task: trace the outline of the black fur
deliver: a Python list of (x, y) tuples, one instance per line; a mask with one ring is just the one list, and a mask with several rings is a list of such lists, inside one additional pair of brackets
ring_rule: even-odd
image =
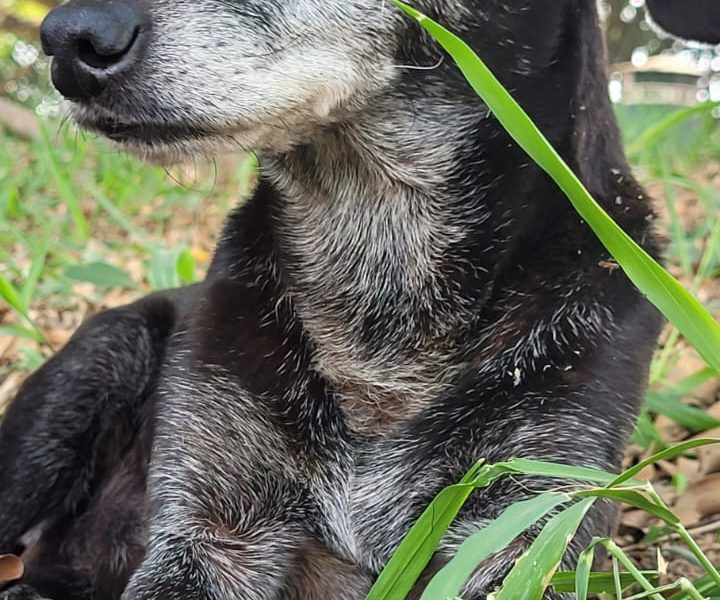
[[(163, 599), (361, 599), (415, 518), (442, 487), (456, 481), (478, 457), (494, 461), (520, 456), (617, 469), (645, 388), (646, 372), (662, 319), (619, 270), (607, 268), (610, 257), (560, 193), (498, 126), (447, 58), (436, 70), (404, 70), (380, 96), (366, 100), (361, 117), (386, 126), (411, 106), (420, 125), (387, 138), (375, 134), (375, 149), (394, 150), (409, 135), (451, 134), (458, 124), (438, 122), (432, 107), (455, 106), (466, 134), (454, 152), (446, 178), (431, 190), (463, 219), (418, 289), (398, 276), (411, 257), (383, 253), (396, 239), (389, 228), (379, 240), (348, 229), (349, 249), (363, 253), (337, 256), (337, 273), (310, 269), (317, 255), (303, 254), (297, 242), (310, 214), (281, 182), (301, 182), (311, 203), (325, 191), (329, 155), (340, 172), (350, 164), (354, 182), (385, 176), (378, 157), (352, 153), (345, 142), (354, 115), (322, 128), (298, 144), (262, 158), (268, 170), (251, 201), (230, 216), (206, 281), (195, 287), (159, 294), (89, 320), (58, 355), (27, 380), (0, 427), (0, 553), (18, 551), (31, 530), (41, 537), (27, 552), (28, 576), (4, 592), (12, 600), (50, 596), (58, 600)], [(593, 0), (522, 3), (522, 11), (500, 2), (466, 2), (473, 15), (460, 31), (512, 91), (620, 225), (654, 255), (659, 254), (649, 203), (628, 169), (607, 95), (602, 43)], [(473, 496), (422, 579), (426, 582), (465, 537), (510, 504), (549, 482), (507, 480)], [(440, 51), (414, 25), (401, 20), (394, 51), (397, 65), (435, 64)], [(483, 599), (530, 540), (525, 536), (481, 567), (463, 597)], [(573, 545), (573, 556), (591, 536), (611, 533), (614, 509), (600, 503), (586, 519)], [(409, 202), (403, 218), (410, 228), (416, 221), (413, 186), (396, 181), (398, 195), (383, 202)], [(338, 359), (326, 349), (329, 343), (347, 334), (355, 345)], [(442, 21), (449, 13), (445, 1), (425, 0), (418, 6)], [(383, 367), (367, 382), (344, 360)], [(422, 157), (411, 153), (388, 171), (409, 172)], [(357, 207), (363, 219), (383, 207), (359, 196)], [(376, 283), (364, 298), (350, 292), (363, 277)]]

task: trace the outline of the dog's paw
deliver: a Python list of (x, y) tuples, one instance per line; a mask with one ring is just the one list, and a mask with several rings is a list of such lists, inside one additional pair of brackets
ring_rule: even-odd
[(43, 597), (33, 588), (24, 584), (16, 584), (4, 590), (0, 591), (0, 600), (41, 600)]

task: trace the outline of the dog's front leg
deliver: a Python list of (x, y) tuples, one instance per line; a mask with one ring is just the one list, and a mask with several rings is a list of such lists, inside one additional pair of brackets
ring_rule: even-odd
[(114, 467), (109, 457), (129, 443), (141, 420), (140, 407), (153, 391), (169, 337), (176, 327), (180, 315), (196, 296), (197, 286), (149, 296), (130, 305), (103, 312), (90, 319), (73, 336), (67, 345), (26, 381), (4, 417), (0, 431), (0, 553), (16, 551), (22, 535), (43, 522), (46, 526), (77, 511)]
[(244, 390), (242, 384), (228, 376), (207, 370), (189, 373), (186, 364), (170, 370), (159, 399), (157, 428), (149, 479), (150, 533), (146, 558), (123, 595), (123, 600), (260, 600), (279, 598), (307, 538), (305, 524), (309, 519), (309, 501), (299, 474), (297, 452), (290, 447), (284, 433), (268, 414), (268, 399), (258, 397)]

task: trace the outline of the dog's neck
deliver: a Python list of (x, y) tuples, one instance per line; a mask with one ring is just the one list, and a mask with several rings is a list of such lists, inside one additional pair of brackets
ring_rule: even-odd
[(477, 99), (473, 105), (449, 103), (445, 92), (436, 103), (432, 97), (382, 101), (347, 122), (329, 128), (312, 141), (284, 154), (264, 158), (263, 165), (277, 192), (277, 205), (273, 206), (281, 276), (304, 328), (316, 346), (318, 366), (334, 383), (397, 393), (398, 389), (419, 397), (437, 390), (431, 385), (441, 382), (459, 336), (473, 325), (489, 293), (513, 237), (514, 217), (505, 211), (497, 215), (492, 200), (499, 183), (486, 163), (478, 142), (489, 115)]

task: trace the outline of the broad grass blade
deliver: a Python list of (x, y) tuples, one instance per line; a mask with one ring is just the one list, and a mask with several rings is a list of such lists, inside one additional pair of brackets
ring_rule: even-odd
[[(706, 575), (693, 582), (693, 584), (698, 591), (705, 597), (709, 597), (713, 600), (720, 598), (720, 587), (718, 586), (710, 575)], [(696, 600), (686, 591), (680, 591), (669, 598), (668, 600)]]
[(423, 593), (421, 600), (440, 600), (451, 599), (459, 596), (462, 588), (482, 561), (507, 547), (515, 538), (557, 506), (571, 500), (569, 495), (546, 492), (527, 500), (518, 502), (510, 506), (497, 518), (482, 529), (466, 539), (448, 564), (435, 575)]
[(522, 458), (515, 458), (495, 466), (495, 468), (502, 468), (508, 472), (520, 474), (599, 483), (608, 483), (614, 480), (617, 476), (616, 474), (593, 468), (560, 464), (561, 463), (548, 462)]
[(417, 21), (452, 57), (470, 84), (509, 134), (545, 172), (549, 174), (566, 195), (578, 213), (592, 229), (608, 251), (612, 254), (629, 278), (638, 288), (677, 328), (715, 370), (720, 374), (720, 326), (702, 304), (617, 225), (596, 201), (554, 148), (484, 63), (467, 44), (448, 30), (400, 0), (392, 0), (397, 6)]
[(690, 107), (680, 109), (668, 115), (650, 127), (627, 148), (627, 152), (629, 156), (635, 156), (653, 147), (674, 128), (678, 126), (691, 117), (701, 114), (710, 113), (720, 106), (720, 102), (715, 101), (701, 103)]
[(651, 391), (646, 394), (645, 405), (646, 409), (658, 414), (664, 415), (676, 423), (692, 432), (706, 431), (720, 426), (720, 420), (714, 417), (703, 410), (690, 405), (683, 402), (671, 393), (663, 393)]
[(26, 315), (26, 308), (22, 301), (20, 294), (10, 281), (0, 274), (0, 297), (11, 307), (24, 316)]
[(488, 600), (540, 600), (549, 584), (563, 557), (569, 544), (582, 520), (594, 501), (594, 498), (586, 498), (553, 517), (543, 529), (525, 553), (518, 559), (498, 590), (488, 596)]
[[(594, 540), (580, 555), (576, 566), (576, 570), (574, 578), (574, 583), (577, 600), (587, 600), (588, 595), (592, 564), (593, 563), (597, 542)], [(556, 582), (557, 574), (553, 578), (551, 585), (558, 591)], [(611, 574), (610, 573), (610, 586), (615, 585)], [(566, 591), (573, 592), (572, 588)]]
[(68, 267), (65, 272), (65, 276), (75, 281), (91, 283), (97, 286), (108, 288), (134, 288), (135, 284), (127, 272), (116, 266), (102, 262), (92, 262), (90, 263), (75, 265)]
[(642, 510), (657, 517), (669, 524), (674, 525), (680, 522), (678, 517), (668, 509), (650, 500), (637, 491), (628, 489), (620, 489), (614, 488), (610, 489), (602, 488), (597, 489), (587, 490), (579, 493), (578, 496), (585, 497), (602, 497), (626, 504)]
[[(558, 593), (571, 593), (575, 592), (577, 596), (577, 600), (586, 600), (588, 594), (608, 594), (614, 592), (615, 585), (613, 573), (609, 572), (587, 572), (588, 578), (583, 597), (576, 586), (576, 576), (579, 572), (579, 569), (574, 572), (570, 571), (557, 572), (553, 577), (551, 581), (551, 586), (554, 591)], [(635, 579), (632, 574), (621, 572), (620, 577), (622, 588), (625, 589), (636, 583)], [(651, 581), (657, 581), (658, 577), (658, 571), (641, 571), (641, 573)]]
[(400, 600), (406, 597), (431, 559), (444, 534), (469, 496), (476, 487), (490, 482), (490, 476), (483, 479), (483, 474), (488, 472), (478, 463), (465, 476), (461, 482), (443, 489), (426, 509), (410, 530), (390, 559), (368, 594), (365, 600)]
[(89, 238), (89, 225), (85, 216), (78, 198), (69, 177), (59, 164), (55, 150), (49, 134), (45, 126), (41, 124), (40, 128), (41, 134), (40, 142), (52, 175), (56, 185), (58, 193), (66, 205), (71, 216), (78, 236), (81, 241), (87, 241)]
[(646, 467), (659, 461), (660, 460), (672, 458), (686, 452), (691, 449), (707, 445), (720, 443), (720, 439), (708, 438), (700, 438), (680, 443), (667, 448), (653, 455), (634, 466), (628, 469), (611, 481), (606, 487), (610, 488), (615, 487), (631, 479)]

